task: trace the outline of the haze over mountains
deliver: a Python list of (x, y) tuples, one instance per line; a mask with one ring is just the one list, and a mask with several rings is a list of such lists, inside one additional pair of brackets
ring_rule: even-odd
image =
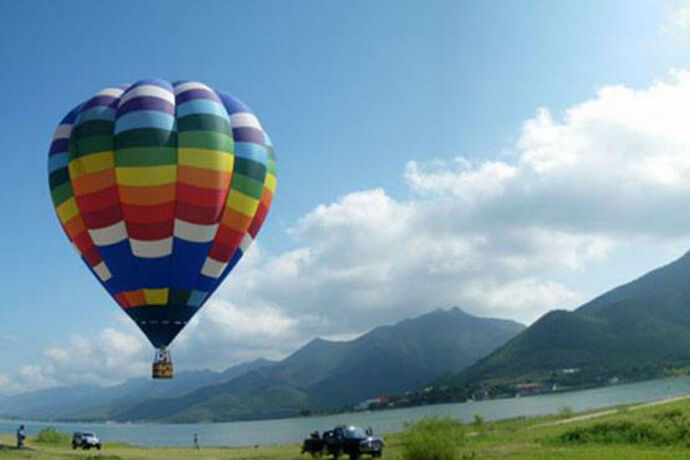
[(53, 418), (83, 420), (122, 420), (213, 421), (287, 416), (306, 409), (332, 409), (384, 394), (411, 390), (441, 375), (460, 371), (522, 331), (525, 327), (515, 321), (475, 317), (455, 308), (450, 310), (440, 310), (390, 326), (378, 327), (352, 341), (338, 342), (315, 339), (282, 361), (273, 363), (262, 360), (235, 367), (221, 373), (207, 371), (180, 373), (170, 382), (159, 383), (144, 379), (136, 379), (112, 388), (84, 386), (43, 390), (0, 400), (0, 414), (32, 418)]

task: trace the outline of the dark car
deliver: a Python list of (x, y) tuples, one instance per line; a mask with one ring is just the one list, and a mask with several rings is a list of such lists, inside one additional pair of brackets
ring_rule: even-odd
[(354, 426), (338, 426), (332, 430), (324, 432), (320, 438), (317, 433), (313, 433), (310, 438), (304, 440), (302, 449), (302, 453), (309, 453), (315, 456), (325, 453), (333, 456), (334, 459), (338, 459), (342, 455), (349, 455), (350, 460), (357, 460), (364, 455), (369, 455), (374, 458), (381, 457), (384, 443), (381, 438), (371, 435), (361, 428)]
[(85, 449), (95, 448), (99, 450), (101, 449), (101, 444), (99, 440), (94, 433), (90, 432), (74, 432), (72, 440), (72, 448), (75, 449), (79, 447)]

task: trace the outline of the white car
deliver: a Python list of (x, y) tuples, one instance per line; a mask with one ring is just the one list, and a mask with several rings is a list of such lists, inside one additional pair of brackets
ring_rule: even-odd
[(75, 449), (79, 447), (86, 449), (95, 448), (99, 450), (101, 449), (101, 445), (100, 441), (93, 432), (74, 432), (72, 440), (72, 448)]

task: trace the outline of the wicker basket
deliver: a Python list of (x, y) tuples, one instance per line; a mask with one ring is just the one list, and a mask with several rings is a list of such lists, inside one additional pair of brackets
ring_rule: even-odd
[(152, 377), (155, 379), (169, 379), (173, 378), (173, 366), (169, 350), (164, 347), (157, 349), (154, 358), (154, 362), (152, 366)]

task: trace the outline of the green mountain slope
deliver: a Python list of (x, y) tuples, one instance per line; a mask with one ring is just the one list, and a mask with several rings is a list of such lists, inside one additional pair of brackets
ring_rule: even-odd
[(487, 381), (501, 381), (526, 379), (561, 369), (607, 369), (620, 371), (648, 365), (659, 366), (690, 360), (690, 253), (686, 253), (683, 257), (640, 278), (603, 294), (572, 312), (564, 311), (550, 311), (520, 334), (492, 353), (458, 374), (452, 381), (458, 385)]

